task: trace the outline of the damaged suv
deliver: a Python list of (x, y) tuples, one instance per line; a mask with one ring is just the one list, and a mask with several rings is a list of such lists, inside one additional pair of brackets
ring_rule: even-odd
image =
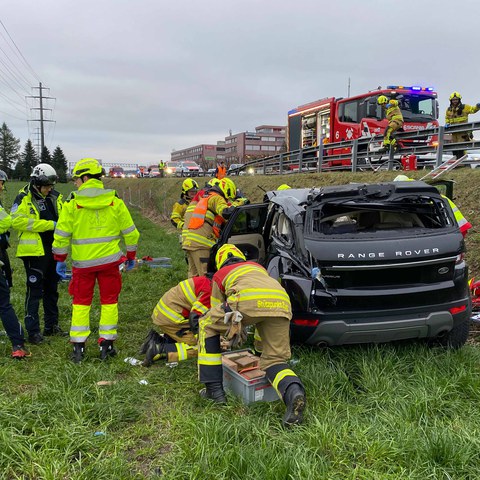
[(263, 264), (271, 276), (279, 280), (290, 296), (293, 312), (291, 331), (292, 342), (327, 346), (424, 338), (432, 344), (458, 348), (465, 344), (469, 332), (471, 304), (468, 286), (468, 271), (465, 261), (465, 244), (447, 200), (432, 186), (419, 181), (371, 184), (354, 184), (308, 189), (293, 189), (268, 192), (264, 203), (248, 205), (235, 209), (212, 253), (223, 243), (235, 243), (249, 259)]

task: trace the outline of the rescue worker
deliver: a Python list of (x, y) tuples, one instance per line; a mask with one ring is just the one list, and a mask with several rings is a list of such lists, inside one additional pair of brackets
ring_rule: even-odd
[(244, 205), (248, 200), (244, 198), (234, 200), (237, 192), (234, 182), (227, 178), (222, 178), (217, 184), (206, 190), (202, 197), (197, 202), (192, 201), (185, 213), (185, 222), (182, 234), (182, 248), (187, 252), (188, 266), (188, 277), (201, 276), (207, 273), (210, 250), (220, 235), (221, 229), (226, 219), (236, 206)]
[[(4, 328), (8, 337), (12, 344), (12, 348), (11, 357), (15, 359), (22, 359), (31, 355), (24, 345), (25, 340), (22, 327), (15, 312), (10, 300), (10, 289), (12, 286), (12, 274), (7, 249), (9, 246), (9, 229), (12, 225), (12, 218), (5, 210), (0, 202), (0, 258), (1, 262), (0, 275), (0, 317)], [(8, 179), (7, 175), (4, 171), (0, 170), (0, 192), (4, 190), (4, 186)]]
[(69, 286), (69, 293), (73, 297), (72, 318), (70, 332), (70, 340), (73, 345), (72, 361), (77, 364), (84, 358), (85, 343), (90, 333), (89, 315), (96, 281), (98, 282), (101, 306), (99, 326), (99, 336), (100, 358), (103, 360), (116, 354), (113, 343), (117, 336), (118, 312), (118, 299), (122, 284), (119, 266), (125, 259), (120, 247), (120, 238), (123, 237), (126, 247), (126, 270), (134, 267), (139, 233), (123, 200), (117, 197), (115, 190), (105, 189), (100, 179), (104, 174), (104, 170), (97, 160), (92, 158), (84, 158), (76, 163), (72, 173), (74, 182), (78, 190), (72, 193), (63, 208), (54, 235), (53, 252), (58, 263), (57, 268), (59, 275), (64, 276), (66, 269), (66, 259), (70, 245), (72, 249), (72, 279)]
[(285, 403), (287, 408), (283, 421), (286, 426), (301, 423), (306, 402), (305, 389), (300, 379), (289, 367), (287, 363), (291, 355), (289, 333), (292, 314), (289, 296), (279, 282), (268, 275), (267, 271), (257, 263), (248, 261), (244, 255), (234, 244), (224, 244), (218, 251), (215, 258), (217, 270), (213, 278), (210, 311), (200, 319), (198, 354), (199, 380), (206, 385), (200, 393), (203, 398), (210, 399), (217, 403), (226, 403), (226, 398), (223, 386), (223, 379), (220, 335), (225, 334), (228, 339), (234, 339), (235, 335), (239, 336), (244, 326), (255, 325), (261, 336), (263, 344), (263, 351), (260, 358), (260, 368), (266, 371), (266, 376)]
[(395, 151), (397, 147), (397, 142), (393, 134), (403, 127), (404, 121), (401, 111), (398, 105), (398, 101), (393, 99), (389, 99), (384, 95), (380, 95), (377, 100), (377, 102), (386, 112), (386, 118), (388, 122), (388, 125), (385, 131), (382, 146), (378, 153), (390, 151), (390, 147)]
[(188, 206), (195, 195), (198, 191), (199, 187), (197, 182), (190, 178), (188, 178), (182, 182), (182, 191), (180, 199), (173, 206), (171, 215), (170, 219), (174, 227), (181, 230), (183, 228), (185, 212)]
[(160, 177), (163, 178), (165, 175), (165, 171), (167, 166), (165, 162), (162, 160), (161, 159), (158, 165)]
[[(62, 208), (62, 195), (54, 189), (57, 178), (56, 170), (49, 164), (41, 163), (33, 168), (30, 181), (18, 194), (11, 209), (12, 223), (13, 228), (18, 232), (18, 244), (16, 256), (22, 259), (26, 274), (25, 323), (29, 343), (37, 345), (44, 341), (44, 336), (57, 335), (65, 335), (59, 326), (58, 293), (58, 285), (59, 277), (56, 272), (56, 263), (52, 253), (53, 233)], [(44, 325), (43, 336), (41, 332), (39, 314), (40, 302), (43, 302), (44, 318)]]
[[(454, 214), (455, 219), (462, 235), (465, 237), (468, 231), (472, 226), (470, 222), (465, 218), (460, 210), (453, 201), (449, 198), (442, 194), (441, 196), (447, 200)], [(405, 175), (399, 175), (395, 177), (394, 182), (401, 181), (414, 181), (414, 180)]]
[[(455, 91), (449, 96), (450, 104), (446, 111), (445, 118), (445, 127), (448, 127), (463, 123), (468, 123), (469, 119), (468, 118), (469, 114), (477, 113), (480, 109), (480, 103), (478, 103), (474, 106), (466, 105), (461, 102), (462, 97), (460, 93)], [(470, 131), (464, 131), (462, 132), (458, 132), (452, 133), (452, 142), (455, 143), (468, 142), (473, 140), (473, 133)], [(457, 150), (452, 153), (458, 158), (459, 158), (465, 154), (465, 151), (461, 150)]]
[(139, 352), (146, 355), (143, 365), (149, 367), (155, 360), (166, 359), (167, 363), (186, 360), (197, 356), (197, 339), (199, 318), (210, 310), (211, 276), (197, 276), (183, 281), (166, 292), (159, 301), (152, 314), (153, 323), (159, 326), (164, 336), (159, 335), (155, 330), (151, 330)]
[(227, 169), (223, 160), (221, 160), (219, 164), (217, 166), (215, 172), (215, 177), (219, 180), (220, 180), (226, 177), (227, 173)]

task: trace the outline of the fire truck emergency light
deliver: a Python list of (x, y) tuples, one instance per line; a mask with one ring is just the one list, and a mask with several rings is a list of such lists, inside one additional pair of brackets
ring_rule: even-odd
[(431, 87), (412, 86), (408, 87), (395, 85), (391, 85), (386, 87), (388, 89), (409, 89), (413, 91), (424, 91), (433, 92), (435, 88)]

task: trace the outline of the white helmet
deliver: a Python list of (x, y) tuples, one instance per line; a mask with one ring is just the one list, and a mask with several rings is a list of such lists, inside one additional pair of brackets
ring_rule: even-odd
[(37, 186), (46, 186), (55, 185), (58, 179), (55, 169), (51, 165), (44, 163), (40, 163), (34, 167), (31, 176), (33, 183)]
[(6, 182), (7, 180), (8, 182), (8, 177), (6, 173), (2, 170), (0, 170), (0, 181)]

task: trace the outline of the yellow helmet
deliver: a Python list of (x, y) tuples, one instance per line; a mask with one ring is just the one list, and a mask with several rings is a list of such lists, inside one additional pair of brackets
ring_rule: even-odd
[(377, 102), (379, 105), (383, 105), (388, 103), (389, 102), (388, 98), (384, 95), (382, 95), (378, 97)]
[(242, 261), (246, 261), (246, 257), (235, 245), (231, 244), (225, 244), (219, 248), (216, 254), (215, 259), (216, 267), (218, 271), (228, 259), (235, 257), (241, 259)]
[(227, 200), (233, 200), (236, 196), (237, 190), (234, 182), (228, 178), (225, 177), (219, 181), (217, 185), (220, 189)]
[(283, 184), (278, 187), (277, 186), (277, 190), (282, 190), (291, 189), (291, 187), (287, 184)]
[(199, 187), (197, 182), (194, 180), (190, 178), (188, 178), (184, 180), (182, 184), (182, 193), (186, 194), (189, 191), (193, 189), (198, 190)]
[(104, 171), (97, 159), (91, 158), (85, 158), (78, 161), (75, 166), (72, 173), (73, 178), (78, 178), (84, 175), (93, 175), (104, 174)]
[(458, 98), (460, 101), (462, 97), (460, 93), (456, 91), (455, 91), (450, 95), (449, 99), (451, 100), (455, 98)]
[(412, 181), (414, 180), (405, 175), (401, 174), (396, 176), (393, 181), (395, 182), (400, 181)]
[(218, 185), (218, 183), (221, 181), (217, 178), (215, 177), (213, 178), (207, 182), (207, 185), (212, 186), (212, 187)]

